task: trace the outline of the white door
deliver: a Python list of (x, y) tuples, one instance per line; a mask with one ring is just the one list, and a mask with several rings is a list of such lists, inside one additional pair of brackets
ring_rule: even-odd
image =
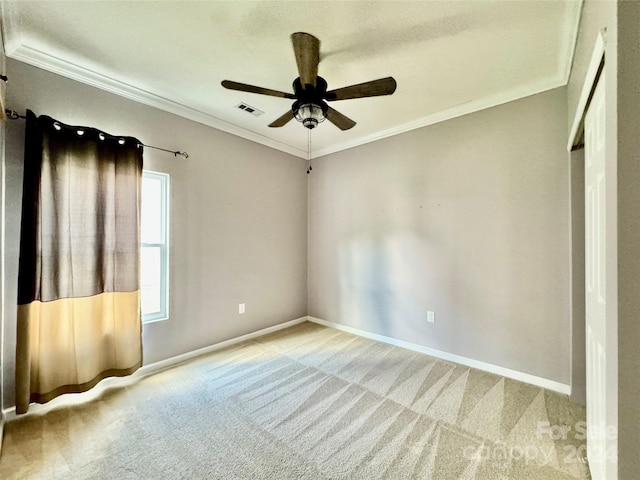
[(597, 480), (606, 479), (607, 441), (606, 423), (607, 401), (606, 364), (607, 357), (606, 346), (606, 246), (605, 229), (606, 225), (605, 168), (605, 80), (603, 72), (600, 78), (585, 117), (585, 235), (586, 340), (587, 446), (587, 454), (593, 479)]

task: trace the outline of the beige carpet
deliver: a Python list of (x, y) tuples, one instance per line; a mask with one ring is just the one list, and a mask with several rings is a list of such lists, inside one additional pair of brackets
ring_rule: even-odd
[[(145, 378), (131, 386), (108, 389), (99, 399), (79, 406), (56, 408), (43, 415), (32, 415), (7, 423), (0, 466), (0, 479), (273, 479), (560, 479), (589, 478), (587, 466), (579, 460), (583, 440), (576, 438), (574, 426), (585, 418), (584, 409), (569, 402), (567, 397), (532, 386), (309, 323), (303, 324), (218, 352)], [(560, 426), (571, 427), (565, 439)], [(548, 434), (547, 424), (558, 439)]]

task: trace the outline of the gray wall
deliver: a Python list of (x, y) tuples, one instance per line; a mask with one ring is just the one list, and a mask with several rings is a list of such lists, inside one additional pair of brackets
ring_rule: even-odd
[[(22, 112), (29, 107), (37, 114), (47, 114), (65, 123), (97, 127), (109, 133), (135, 136), (145, 143), (189, 152), (189, 160), (179, 159), (168, 153), (145, 149), (145, 168), (171, 173), (170, 320), (143, 326), (144, 364), (153, 362), (306, 315), (307, 211), (307, 185), (306, 164), (300, 159), (205, 126), (128, 100), (15, 61), (8, 60), (8, 107)], [(24, 121), (11, 121), (7, 123), (6, 181), (6, 298), (14, 300), (4, 305), (5, 331), (4, 371), (5, 379), (4, 407), (13, 406), (15, 314)], [(238, 315), (238, 305), (246, 302), (247, 314)]]
[[(570, 308), (569, 167), (566, 150), (566, 88), (562, 88), (321, 158), (315, 162), (309, 185), (309, 314), (319, 318), (568, 384), (570, 380)], [(436, 324), (426, 323), (428, 309), (436, 312)]]
[(618, 474), (620, 479), (637, 478), (640, 467), (637, 448), (640, 443), (640, 350), (638, 346), (640, 339), (640, 137), (640, 25), (640, 2), (619, 2), (618, 7), (618, 88), (617, 117), (618, 159), (618, 321), (618, 395), (619, 463)]

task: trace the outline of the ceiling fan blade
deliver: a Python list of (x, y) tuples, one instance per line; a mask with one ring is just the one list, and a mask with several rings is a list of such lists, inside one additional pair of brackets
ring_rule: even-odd
[(268, 125), (270, 127), (281, 127), (288, 123), (288, 122), (294, 118), (294, 116), (292, 110), (288, 110), (287, 112), (277, 119)]
[(300, 79), (302, 86), (309, 85), (315, 88), (318, 71), (320, 42), (317, 38), (310, 34), (302, 32), (298, 32), (291, 35), (292, 42)]
[(393, 94), (396, 89), (397, 84), (393, 76), (384, 78), (355, 85), (344, 87), (326, 92), (324, 98), (329, 101), (350, 99), (377, 96), (388, 95)]
[(222, 86), (228, 89), (266, 95), (283, 98), (292, 99), (296, 99), (296, 97), (292, 94), (275, 90), (260, 87), (241, 83), (228, 80), (221, 81)]
[(331, 107), (328, 107), (326, 118), (328, 120), (342, 130), (347, 130), (355, 126), (356, 122), (347, 117)]

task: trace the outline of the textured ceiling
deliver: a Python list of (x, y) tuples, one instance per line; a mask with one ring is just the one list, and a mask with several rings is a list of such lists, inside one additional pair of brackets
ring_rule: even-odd
[[(313, 131), (313, 157), (319, 156), (563, 85), (567, 82), (582, 1), (471, 1), (343, 1), (253, 1), (150, 1), (88, 1), (2, 2), (5, 47), (9, 56), (299, 156), (306, 156), (307, 131), (295, 120), (278, 130), (266, 126), (290, 108), (290, 100), (226, 90), (219, 83), (227, 79), (289, 92), (297, 71), (289, 34), (299, 31), (311, 33), (322, 41), (319, 74), (327, 80), (331, 89), (388, 76), (396, 78), (399, 87), (392, 96), (334, 102), (330, 105), (358, 122), (353, 129), (343, 132), (326, 121)], [(242, 101), (266, 113), (257, 117), (233, 107)]]

